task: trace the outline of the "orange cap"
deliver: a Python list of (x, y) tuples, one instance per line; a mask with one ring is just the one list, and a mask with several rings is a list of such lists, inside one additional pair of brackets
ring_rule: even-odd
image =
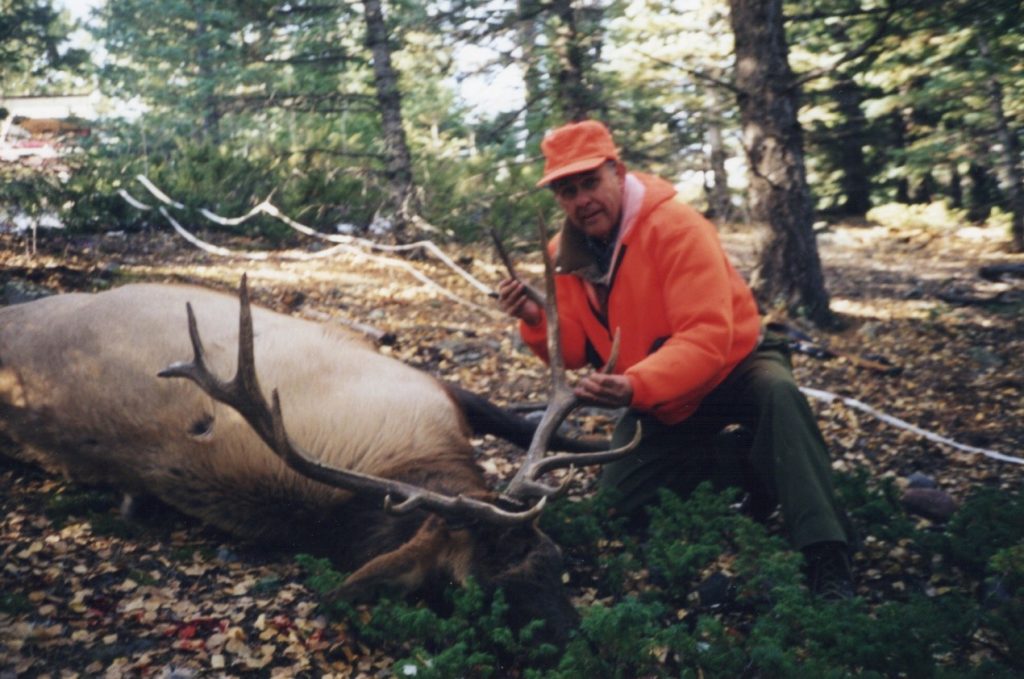
[(601, 122), (588, 120), (580, 122), (568, 124), (550, 131), (545, 136), (541, 143), (541, 148), (546, 160), (543, 176), (536, 186), (543, 187), (560, 178), (594, 169), (607, 160), (619, 160), (619, 155), (609, 131)]

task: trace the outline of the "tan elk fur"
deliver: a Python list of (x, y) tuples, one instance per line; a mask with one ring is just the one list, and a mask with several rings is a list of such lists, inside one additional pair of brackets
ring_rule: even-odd
[[(198, 287), (142, 284), (97, 294), (66, 294), (0, 310), (0, 423), (15, 440), (25, 443), (34, 459), (79, 481), (110, 483), (131, 493), (149, 493), (217, 527), (251, 539), (275, 539), (284, 529), (270, 503), (301, 497), (306, 510), (338, 504), (350, 494), (300, 477), (270, 452), (234, 410), (216, 402), (187, 381), (159, 379), (156, 374), (168, 364), (191, 356), (185, 317), (186, 301), (193, 304), (212, 370), (226, 376), (234, 373), (238, 339), (238, 299)], [(393, 470), (411, 465), (455, 463), (472, 456), (464, 420), (444, 389), (434, 378), (383, 355), (348, 331), (254, 308), (255, 354), (263, 390), (279, 389), (290, 434), (299, 444), (328, 465), (389, 477)]]
[[(513, 626), (544, 618), (552, 639), (562, 644), (579, 618), (561, 584), (561, 550), (535, 525), (543, 500), (524, 510), (521, 498), (501, 497), (487, 486), (469, 440), (471, 420), (485, 432), (521, 441), (524, 431), (493, 404), (385, 356), (350, 331), (253, 308), (254, 358), (245, 360), (247, 381), (255, 373), (265, 398), (276, 388), (282, 405), (281, 430), (289, 445), (259, 435), (222, 394), (181, 377), (204, 362), (194, 360), (185, 303), (191, 303), (209, 371), (222, 380), (235, 374), (239, 348), (239, 298), (197, 287), (140, 283), (97, 294), (66, 294), (0, 309), (0, 431), (16, 442), (13, 452), (81, 482), (110, 484), (132, 495), (153, 496), (209, 524), (246, 539), (330, 556), (340, 569), (352, 571), (337, 595), (365, 599), (382, 587), (436, 594), (448, 583), (475, 577), (483, 586), (504, 588)], [(527, 486), (546, 490), (533, 478), (556, 465), (596, 464), (624, 450), (536, 459)], [(352, 477), (355, 471), (374, 477), (369, 488), (309, 468), (309, 459)], [(546, 414), (538, 430), (549, 430), (539, 445), (536, 436), (527, 457), (538, 457), (559, 421)], [(246, 389), (245, 412), (257, 392)], [(384, 494), (394, 501), (386, 512)], [(307, 461), (297, 466), (293, 453)]]

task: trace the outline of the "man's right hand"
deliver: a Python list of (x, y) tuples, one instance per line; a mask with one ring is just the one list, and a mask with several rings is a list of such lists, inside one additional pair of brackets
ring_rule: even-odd
[(520, 319), (528, 325), (536, 325), (541, 322), (543, 315), (542, 307), (528, 297), (525, 286), (518, 280), (509, 278), (500, 282), (498, 286), (498, 304), (502, 311), (509, 315)]

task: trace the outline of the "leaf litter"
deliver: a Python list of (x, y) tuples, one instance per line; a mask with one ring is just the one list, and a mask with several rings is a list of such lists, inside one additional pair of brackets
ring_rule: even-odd
[[(118, 497), (102, 493), (67, 513), (55, 510), (56, 499), (80, 490), (39, 470), (0, 456), (0, 593), (0, 676), (191, 677), (209, 673), (230, 675), (368, 677), (388, 674), (395, 659), (352, 638), (346, 623), (329, 620), (290, 554), (260, 551), (171, 513), (139, 527), (117, 519)], [(1014, 260), (990, 240), (958, 240), (956, 234), (840, 226), (834, 239), (823, 239), (821, 252), (841, 329), (827, 332), (801, 328), (838, 354), (829, 360), (794, 354), (795, 373), (800, 384), (858, 399), (899, 418), (964, 443), (1019, 456), (1024, 449), (1024, 303), (956, 304), (941, 299), (947, 290), (987, 292), (976, 271), (985, 263)], [(278, 310), (341, 325), (369, 327), (390, 338), (380, 351), (508, 406), (529, 409), (546, 398), (546, 370), (521, 344), (510, 321), (457, 305), (400, 271), (352, 256), (302, 262), (242, 262), (220, 259), (190, 249), (168, 234), (150, 233), (121, 236), (55, 236), (32, 258), (14, 236), (4, 235), (0, 281), (7, 304), (47, 292), (103, 289), (124, 282), (147, 280), (199, 284), (231, 292), (245, 270), (257, 302)], [(958, 503), (979, 486), (1019, 488), (1023, 470), (1019, 466), (951, 450), (835, 402), (812, 402), (838, 471), (863, 471), (904, 488), (915, 473), (929, 478)], [(875, 603), (900, 594), (914, 576), (927, 570), (903, 544), (868, 534), (857, 557), (858, 594)], [(513, 475), (520, 450), (488, 437), (476, 441), (482, 467), (495, 484)], [(486, 246), (448, 246), (444, 249), (480, 279), (495, 285), (504, 273), (500, 261)], [(594, 565), (571, 564), (565, 578), (577, 605), (588, 605), (603, 596), (586, 572)], [(415, 265), (440, 284), (485, 306), (489, 301), (444, 266), (421, 260)], [(743, 272), (750, 272), (756, 248), (751, 233), (725, 229), (721, 236)], [(614, 416), (586, 408), (572, 422), (578, 433), (608, 434)], [(519, 254), (517, 268), (536, 283), (541, 279), (539, 257)], [(895, 374), (866, 369), (854, 357), (869, 354), (901, 369)], [(572, 492), (588, 493), (594, 485), (594, 472), (580, 472), (573, 481)], [(928, 586), (938, 595), (959, 583), (936, 580)], [(635, 588), (645, 587), (645, 573), (628, 577)], [(613, 541), (597, 547), (610, 555), (622, 547)], [(918, 527), (931, 528), (933, 520), (917, 516)]]

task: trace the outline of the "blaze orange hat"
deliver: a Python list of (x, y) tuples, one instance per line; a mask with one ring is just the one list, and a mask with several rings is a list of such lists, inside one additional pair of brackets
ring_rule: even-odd
[(594, 169), (607, 160), (619, 160), (619, 155), (609, 131), (601, 122), (589, 120), (565, 125), (548, 132), (541, 143), (541, 148), (546, 160), (543, 176), (536, 186), (543, 187), (560, 178)]

